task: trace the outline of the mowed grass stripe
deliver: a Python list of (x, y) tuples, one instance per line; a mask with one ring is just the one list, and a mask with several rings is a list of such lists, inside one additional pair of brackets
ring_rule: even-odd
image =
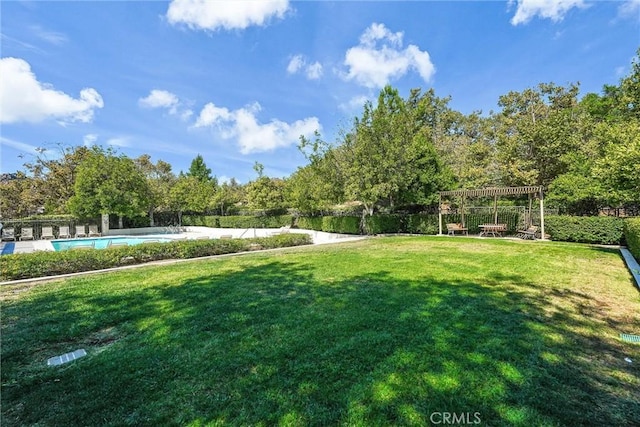
[[(231, 259), (202, 261), (58, 281), (28, 288), (2, 287), (2, 422), (11, 425), (124, 425), (429, 425), (433, 412), (478, 413), (484, 425), (634, 425), (640, 417), (638, 365), (625, 362), (625, 357), (640, 361), (638, 346), (621, 342), (619, 333), (640, 333), (640, 297), (616, 251), (582, 245), (459, 238), (381, 238), (329, 247), (303, 248)], [(58, 368), (46, 367), (47, 357), (84, 347), (89, 356)]]

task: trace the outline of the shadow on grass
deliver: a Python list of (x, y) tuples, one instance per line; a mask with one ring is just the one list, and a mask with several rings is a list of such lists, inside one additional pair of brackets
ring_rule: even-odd
[[(3, 326), (2, 412), (6, 424), (109, 425), (201, 425), (212, 423), (239, 425), (425, 425), (442, 422), (444, 413), (453, 413), (471, 423), (479, 419), (483, 425), (634, 425), (640, 418), (637, 369), (622, 365), (606, 371), (593, 358), (620, 351), (601, 337), (576, 332), (591, 328), (593, 319), (577, 317), (555, 302), (553, 296), (518, 275), (494, 274), (478, 282), (439, 281), (427, 276), (403, 281), (384, 271), (343, 280), (317, 280), (312, 269), (285, 262), (271, 261), (235, 272), (203, 276), (177, 284), (160, 282), (152, 287), (94, 296), (69, 292), (39, 294), (4, 311), (10, 322)], [(47, 356), (72, 350), (81, 345), (88, 347), (89, 357), (56, 369), (42, 367)], [(108, 335), (108, 345), (91, 347), (99, 334)], [(520, 292), (514, 284), (528, 286), (533, 292)], [(588, 297), (575, 293), (567, 296), (577, 301)], [(13, 310), (30, 315), (21, 319)]]

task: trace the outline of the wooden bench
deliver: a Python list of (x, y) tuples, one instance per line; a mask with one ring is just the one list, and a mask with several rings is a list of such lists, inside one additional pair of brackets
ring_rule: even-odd
[(468, 229), (463, 226), (463, 224), (459, 223), (448, 223), (447, 225), (446, 223), (448, 234), (449, 235), (454, 236), (456, 231), (468, 235)]

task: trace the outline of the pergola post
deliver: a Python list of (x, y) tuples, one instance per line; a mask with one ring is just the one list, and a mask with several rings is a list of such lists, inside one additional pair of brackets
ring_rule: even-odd
[(541, 228), (541, 240), (545, 240), (545, 232), (544, 213), (544, 200), (543, 189), (544, 188), (540, 187), (540, 208)]
[(494, 224), (498, 225), (498, 219), (497, 206), (497, 202), (498, 196), (496, 195), (494, 195)]
[(464, 212), (465, 197), (463, 194), (461, 202), (461, 222), (463, 227), (465, 227)]
[(443, 196), (439, 195), (439, 207), (438, 211), (439, 227), (439, 235), (442, 235), (442, 197)]

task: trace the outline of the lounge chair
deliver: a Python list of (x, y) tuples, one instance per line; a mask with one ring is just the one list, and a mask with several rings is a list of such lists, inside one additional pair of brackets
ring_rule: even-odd
[(75, 237), (77, 238), (82, 237), (87, 237), (86, 226), (82, 225), (83, 226), (76, 226), (76, 233)]
[(100, 237), (101, 235), (101, 234), (98, 230), (98, 226), (96, 225), (89, 225), (89, 229), (88, 236), (91, 237)]
[(58, 238), (62, 239), (63, 238), (70, 238), (71, 236), (70, 232), (69, 231), (69, 226), (60, 226), (59, 229)]
[(15, 234), (15, 229), (13, 228), (3, 228), (2, 230), (2, 234), (1, 241), (10, 240), (16, 241)]
[(41, 239), (54, 239), (55, 237), (53, 233), (53, 227), (42, 227)]
[(21, 229), (20, 241), (25, 240), (34, 240), (33, 229), (34, 228), (29, 227), (25, 227)]
[(538, 232), (538, 227), (536, 226), (531, 226), (524, 230), (518, 230), (516, 236), (523, 239), (530, 239), (535, 240), (536, 233)]

